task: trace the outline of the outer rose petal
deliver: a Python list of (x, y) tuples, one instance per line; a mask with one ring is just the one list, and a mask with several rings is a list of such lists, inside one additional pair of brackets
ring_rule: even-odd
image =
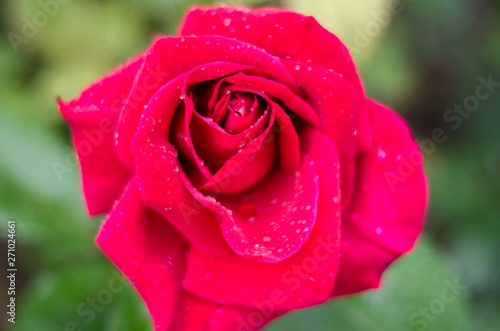
[(177, 304), (180, 285), (185, 268), (185, 255), (187, 244), (180, 234), (159, 214), (143, 205), (142, 199), (136, 182), (132, 180), (118, 203), (108, 216), (96, 240), (99, 246), (130, 280), (145, 301), (154, 320), (155, 330), (160, 331), (167, 330)]
[[(411, 249), (421, 230), (426, 202), (426, 188), (421, 161), (421, 154), (404, 121), (389, 109), (373, 102), (369, 102), (372, 132), (374, 144), (370, 150), (359, 157), (357, 173), (358, 179), (354, 190), (355, 194), (348, 209), (343, 216), (341, 250), (341, 262), (333, 296), (344, 295), (378, 287), (382, 272), (397, 258)], [(412, 164), (410, 173), (403, 171), (405, 164)]]
[(330, 297), (337, 271), (339, 257), (340, 215), (340, 193), (338, 180), (339, 164), (334, 144), (325, 136), (313, 129), (307, 129), (302, 134), (303, 152), (314, 161), (314, 168), (318, 175), (319, 196), (316, 222), (309, 237), (301, 248), (293, 255), (279, 262), (271, 263), (249, 260), (233, 253), (229, 257), (219, 258), (208, 255), (194, 248), (190, 249), (187, 272), (184, 281), (184, 288), (193, 293), (208, 300), (268, 310), (271, 304), (273, 310), (288, 310), (302, 308), (321, 303)]
[(312, 64), (327, 69), (331, 69), (342, 76), (355, 87), (356, 93), (357, 107), (355, 111), (358, 123), (358, 151), (367, 150), (371, 143), (370, 133), (368, 125), (368, 115), (365, 103), (365, 96), (355, 67), (347, 49), (337, 37), (324, 28), (313, 18), (289, 11), (278, 9), (267, 8), (250, 10), (243, 8), (237, 9), (229, 7), (213, 7), (209, 8), (195, 8), (188, 13), (180, 30), (180, 35), (218, 35), (237, 39), (257, 46), (282, 59), (290, 59)]
[(62, 114), (69, 123), (73, 134), (73, 140), (81, 167), (83, 187), (89, 213), (93, 215), (110, 211), (114, 202), (120, 195), (131, 176), (129, 172), (120, 162), (115, 151), (113, 134), (120, 111), (133, 83), (135, 77), (144, 59), (140, 56), (89, 87), (77, 98), (67, 104), (59, 100), (59, 107)]
[(305, 94), (304, 99), (317, 111), (320, 124), (318, 129), (329, 137), (335, 144), (338, 152), (341, 163), (341, 171), (342, 207), (347, 206), (351, 197), (352, 184), (354, 176), (354, 158), (356, 154), (357, 139), (359, 134), (355, 92), (353, 86), (344, 79), (341, 75), (323, 68), (311, 65), (302, 65), (294, 61), (283, 61), (285, 65), (290, 71)]
[(184, 293), (176, 312), (176, 316), (173, 321), (169, 331), (253, 331), (259, 329), (284, 312), (277, 311), (262, 311), (258, 310), (212, 303), (196, 297), (188, 293)]

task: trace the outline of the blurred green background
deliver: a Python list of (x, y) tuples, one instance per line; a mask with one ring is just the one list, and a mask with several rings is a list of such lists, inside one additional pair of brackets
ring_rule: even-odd
[[(471, 101), (482, 77), (500, 81), (500, 2), (491, 0), (401, 0), (390, 20), (388, 15), (394, 3), (386, 0), (254, 0), (242, 1), (234, 0), (226, 3), (256, 6), (270, 5), (289, 8), (313, 15), (348, 45), (361, 73), (368, 94), (390, 105), (405, 117), (420, 143), (432, 137), (432, 131), (439, 127), (446, 133), (447, 139), (426, 150), (426, 168), (430, 185), (431, 202), (423, 236), (412, 254), (401, 259), (385, 275), (381, 289), (290, 314), (268, 326), (267, 331), (292, 330), (500, 330), (500, 87), (496, 89), (471, 112), (465, 112), (459, 125), (444, 118), (449, 108)], [(147, 47), (155, 34), (175, 34), (177, 25), (192, 0), (134, 0), (112, 1), (56, 0), (59, 6), (31, 36), (14, 48), (8, 38), (10, 32), (22, 35), (23, 26), (39, 15), (49, 0), (1, 0), (0, 5), (0, 242), (2, 256), (7, 253), (6, 236), (8, 219), (17, 219), (17, 317), (15, 326), (7, 322), (4, 311), (7, 300), (7, 282), (5, 276), (0, 278), (1, 319), (0, 330), (30, 331), (63, 330), (72, 321), (83, 330), (150, 330), (147, 312), (133, 289), (126, 285), (92, 315), (82, 315), (79, 311), (114, 279), (121, 278), (92, 240), (103, 218), (88, 219), (83, 205), (78, 169), (74, 163), (68, 128), (56, 109), (55, 98), (59, 94), (67, 100), (76, 96), (80, 90), (124, 60)], [(53, 167), (63, 164), (68, 171), (59, 176)], [(443, 293), (450, 286), (455, 288), (443, 300)]]

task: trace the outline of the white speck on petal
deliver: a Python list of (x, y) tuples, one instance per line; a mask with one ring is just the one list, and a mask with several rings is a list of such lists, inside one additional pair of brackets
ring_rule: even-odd
[(380, 146), (378, 149), (378, 159), (385, 159), (387, 155), (387, 154)]

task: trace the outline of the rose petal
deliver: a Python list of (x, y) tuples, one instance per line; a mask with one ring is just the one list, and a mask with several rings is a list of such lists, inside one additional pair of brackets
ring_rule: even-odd
[(170, 134), (170, 138), (177, 149), (186, 157), (188, 162), (195, 163), (198, 177), (197, 181), (205, 182), (211, 178), (212, 174), (208, 166), (205, 165), (202, 159), (195, 150), (189, 126), (194, 112), (192, 102), (188, 99), (186, 99), (185, 104), (180, 105), (180, 109), (177, 109), (173, 119)]
[(81, 168), (83, 187), (89, 213), (93, 215), (108, 212), (130, 179), (131, 175), (127, 169), (121, 164), (116, 154), (114, 143), (114, 132), (119, 112), (127, 96), (136, 74), (145, 58), (141, 56), (126, 64), (98, 82), (90, 86), (77, 98), (67, 104), (59, 100), (59, 108), (62, 114), (69, 123), (72, 131), (74, 144)]
[(118, 155), (124, 164), (130, 169), (134, 169), (134, 159), (130, 149), (130, 145), (144, 109), (159, 88), (177, 77), (192, 70), (193, 68), (214, 62), (230, 62), (255, 67), (269, 77), (284, 84), (293, 90), (297, 89), (294, 81), (287, 70), (272, 56), (263, 52), (254, 46), (232, 39), (216, 36), (204, 36), (202, 37), (184, 37), (180, 38), (170, 37), (161, 38), (150, 48), (138, 77), (133, 86), (126, 104), (120, 116), (117, 128), (120, 137), (116, 146)]
[(96, 240), (99, 246), (127, 277), (143, 298), (153, 318), (156, 330), (167, 330), (171, 320), (178, 301), (178, 294), (185, 267), (185, 257), (187, 244), (179, 233), (159, 214), (143, 205), (142, 200), (137, 183), (133, 179), (119, 201), (107, 218)]
[(287, 172), (292, 170), (297, 167), (300, 162), (300, 152), (299, 139), (295, 128), (288, 114), (286, 114), (284, 110), (276, 104), (272, 103), (276, 109), (276, 121), (279, 127), (278, 134), (279, 132), (279, 140), (280, 166), (283, 171)]
[(333, 294), (335, 296), (353, 293), (378, 286), (382, 272), (398, 257), (412, 248), (421, 230), (426, 202), (426, 186), (421, 163), (421, 154), (417, 145), (411, 136), (406, 123), (393, 112), (385, 107), (370, 101), (371, 126), (374, 143), (371, 150), (360, 156), (358, 163), (356, 193), (343, 217), (341, 249), (341, 260), (339, 274)]
[(281, 173), (277, 172), (250, 190), (237, 196), (221, 195), (215, 198), (205, 196), (192, 187), (188, 187), (201, 204), (212, 210), (215, 216), (219, 219), (225, 238), (234, 251), (247, 258), (275, 262), (280, 261), (292, 255), (298, 251), (312, 231), (316, 218), (317, 194), (317, 177), (313, 167), (305, 158), (296, 172)]
[(217, 201), (232, 212), (228, 213), (215, 209), (216, 216), (221, 217), (221, 225), (225, 238), (234, 251), (248, 258), (259, 259), (275, 262), (283, 260), (297, 252), (309, 236), (314, 226), (316, 220), (318, 192), (317, 183), (317, 176), (312, 165), (305, 158), (295, 172), (279, 173), (274, 174), (250, 191), (238, 196), (218, 196)]
[(283, 314), (283, 312), (275, 311), (257, 310), (218, 304), (201, 299), (186, 292), (182, 297), (181, 303), (177, 310), (176, 317), (173, 322), (169, 331), (248, 331), (260, 329), (273, 319)]
[(298, 65), (295, 61), (283, 61), (285, 65), (291, 72), (305, 94), (304, 98), (317, 112), (319, 120), (319, 130), (324, 133), (335, 143), (341, 163), (341, 172), (342, 178), (341, 182), (342, 196), (342, 206), (347, 206), (351, 196), (353, 176), (354, 158), (356, 154), (357, 139), (359, 132), (358, 128), (355, 91), (352, 85), (336, 73), (316, 66), (310, 65), (306, 67)]
[[(190, 249), (187, 270), (183, 285), (189, 291), (206, 299), (232, 305), (239, 305), (256, 308), (260, 310), (286, 310), (302, 308), (323, 302), (330, 296), (337, 270), (339, 255), (340, 205), (338, 178), (339, 163), (335, 147), (329, 139), (314, 130), (306, 130), (302, 135), (304, 143), (303, 150), (314, 162), (314, 168), (318, 175), (319, 192), (316, 221), (308, 239), (296, 253), (279, 262), (273, 263), (250, 260), (236, 254), (232, 254), (224, 258), (219, 258), (208, 255), (195, 248)], [(278, 200), (274, 203), (272, 197), (262, 201), (261, 205), (269, 205), (279, 208), (282, 202)], [(288, 243), (278, 237), (276, 241), (276, 246), (285, 248)], [(252, 213), (252, 205), (242, 205), (243, 213)], [(297, 210), (305, 210), (306, 204), (299, 202)], [(285, 202), (294, 208), (293, 196), (291, 193), (292, 202)], [(310, 179), (303, 183), (311, 183)], [(276, 186), (274, 191), (281, 188)]]
[(182, 85), (186, 78), (181, 76), (162, 88), (155, 96), (146, 109), (132, 144), (132, 150), (136, 158), (136, 177), (146, 204), (162, 214), (166, 218), (194, 245), (208, 252), (219, 255), (227, 252), (228, 247), (222, 235), (217, 221), (211, 213), (197, 202), (186, 188), (181, 177), (183, 173), (177, 157), (177, 151), (166, 139), (171, 118), (178, 104)]
[(282, 59), (290, 59), (300, 61), (304, 67), (309, 63), (326, 69), (330, 69), (344, 77), (355, 89), (357, 107), (355, 111), (358, 116), (358, 151), (363, 151), (370, 147), (371, 141), (368, 123), (368, 113), (366, 109), (364, 92), (354, 65), (347, 49), (338, 38), (320, 25), (313, 17), (309, 17), (286, 10), (267, 8), (249, 10), (244, 8), (224, 7), (194, 8), (188, 13), (180, 29), (180, 35), (218, 35), (237, 39), (257, 46)]

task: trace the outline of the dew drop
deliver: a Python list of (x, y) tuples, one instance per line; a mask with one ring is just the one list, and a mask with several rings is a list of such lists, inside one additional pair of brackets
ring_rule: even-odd
[(226, 28), (227, 27), (231, 24), (231, 18), (227, 18), (223, 20), (223, 24)]
[(378, 149), (378, 152), (377, 156), (379, 160), (382, 160), (386, 158), (387, 154), (385, 150), (383, 150), (380, 146)]

